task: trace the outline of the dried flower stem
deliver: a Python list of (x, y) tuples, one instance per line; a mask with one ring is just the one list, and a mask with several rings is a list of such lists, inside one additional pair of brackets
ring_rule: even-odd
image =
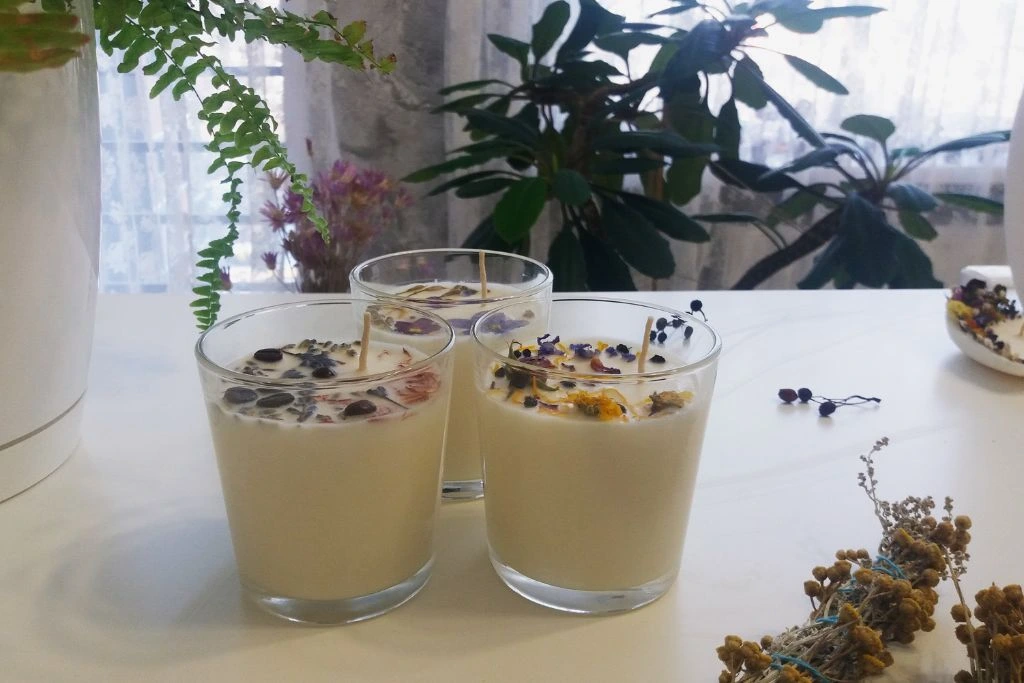
[(359, 357), (358, 372), (365, 372), (367, 368), (368, 351), (371, 325), (371, 317), (368, 311), (363, 314), (363, 325)]

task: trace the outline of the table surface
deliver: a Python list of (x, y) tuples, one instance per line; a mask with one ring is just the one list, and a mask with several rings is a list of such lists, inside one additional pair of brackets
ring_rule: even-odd
[[(1024, 581), (1024, 547), (1011, 522), (1022, 517), (1024, 380), (997, 374), (961, 356), (945, 334), (942, 291), (895, 291), (706, 293), (700, 298), (725, 342), (680, 576), (666, 597), (636, 612), (610, 617), (578, 617), (550, 611), (519, 598), (499, 581), (487, 560), (482, 502), (445, 504), (440, 513), (435, 571), (426, 589), (410, 603), (380, 618), (344, 627), (299, 627), (266, 615), (241, 599), (211, 444), (192, 351), (195, 335), (185, 297), (157, 295), (100, 295), (91, 377), (80, 448), (52, 477), (0, 506), (0, 658), (3, 680), (178, 681), (344, 680), (349, 681), (715, 681), (720, 670), (714, 651), (726, 633), (755, 638), (803, 621), (809, 609), (801, 587), (813, 566), (828, 563), (837, 547), (875, 547), (880, 529), (857, 482), (858, 456), (884, 435), (893, 443), (877, 460), (883, 496), (951, 495), (976, 524), (966, 588)], [(944, 585), (936, 630), (895, 651), (897, 663), (881, 681), (949, 681), (965, 660), (947, 617), (953, 591)], [(819, 419), (811, 406), (782, 406), (774, 395), (783, 387), (807, 386), (828, 396), (864, 393), (883, 397), (882, 406), (843, 408), (831, 419)], [(227, 313), (296, 297), (226, 296)], [(666, 292), (632, 296), (685, 309), (692, 295)]]

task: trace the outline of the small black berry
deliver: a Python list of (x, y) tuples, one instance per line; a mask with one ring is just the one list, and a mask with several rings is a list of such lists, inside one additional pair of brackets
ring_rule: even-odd
[(629, 354), (630, 350), (625, 344), (620, 343), (614, 348), (621, 354)]
[(667, 318), (659, 318), (656, 322), (656, 327), (658, 331), (664, 330), (668, 323)]
[(678, 328), (682, 326), (683, 322), (684, 321), (680, 318), (673, 318), (671, 324), (673, 328)]
[(336, 376), (336, 372), (329, 367), (324, 366), (320, 366), (315, 368), (312, 372), (312, 377), (319, 379), (327, 379)]
[(242, 387), (231, 387), (225, 391), (224, 396), (225, 401), (232, 404), (242, 404), (251, 402), (257, 400), (258, 396), (257, 392), (251, 389)]
[(694, 332), (694, 328), (691, 326), (687, 326), (684, 330), (684, 339), (688, 340), (689, 339), (691, 338)]
[(806, 388), (800, 388), (797, 392), (798, 397), (800, 401), (804, 403), (808, 402), (812, 398), (813, 394), (810, 389), (805, 387)]
[(290, 404), (294, 401), (294, 397), (291, 393), (283, 392), (277, 392), (259, 399), (256, 404), (258, 408), (276, 408), (285, 406)]
[(662, 364), (666, 362), (666, 359), (662, 356), (657, 354), (650, 357), (650, 361), (653, 363)]
[(664, 332), (660, 332), (657, 337), (657, 341), (660, 343), (664, 343), (665, 342), (667, 338), (667, 334)]
[(798, 393), (790, 388), (783, 388), (778, 391), (778, 397), (783, 401), (787, 403), (791, 403), (798, 399)]
[(499, 366), (494, 372), (494, 376), (497, 378), (502, 378), (506, 376), (507, 372), (504, 366)]
[(692, 311), (697, 312), (701, 311), (703, 305), (701, 300), (696, 299), (690, 302), (690, 307)]
[(532, 408), (538, 406), (538, 399), (533, 396), (528, 396), (524, 398), (523, 405), (528, 408)]
[(368, 400), (362, 399), (349, 404), (345, 408), (343, 412), (343, 417), (350, 417), (366, 415), (374, 413), (377, 411), (377, 406), (372, 402)]
[(827, 417), (834, 413), (837, 408), (836, 404), (831, 401), (826, 401), (819, 406), (819, 414), (823, 417)]
[(656, 341), (657, 336), (657, 332), (653, 330), (652, 330), (650, 334), (650, 341), (652, 341), (652, 342)]
[(530, 349), (525, 349), (523, 350), (522, 351), (522, 357), (525, 358), (529, 358), (533, 355)]
[(575, 382), (566, 380), (561, 380), (560, 384), (563, 388), (570, 389), (574, 388), (577, 386)]

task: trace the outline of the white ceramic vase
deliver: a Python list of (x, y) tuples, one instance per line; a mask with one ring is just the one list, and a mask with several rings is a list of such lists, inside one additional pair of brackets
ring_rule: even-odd
[[(0, 501), (10, 498), (49, 475), (67, 459), (77, 444), (92, 339), (98, 266), (100, 173), (97, 80), (95, 53), (91, 43), (84, 53), (61, 68), (28, 73), (0, 73), (0, 382)], [(91, 1), (82, 4), (83, 31), (92, 34)]]
[(1022, 96), (1011, 135), (1008, 164), (1005, 182), (1005, 190), (1004, 231), (1009, 264), (1012, 272), (1015, 288), (1019, 295), (1024, 289), (1024, 96)]

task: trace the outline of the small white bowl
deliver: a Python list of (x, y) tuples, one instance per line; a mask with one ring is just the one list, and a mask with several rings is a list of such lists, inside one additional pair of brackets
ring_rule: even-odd
[(961, 329), (958, 321), (951, 317), (944, 308), (943, 313), (946, 320), (947, 331), (950, 338), (963, 353), (973, 360), (992, 369), (1003, 373), (1020, 377), (1024, 377), (1024, 363), (1016, 362), (1007, 359), (977, 340), (969, 333)]

